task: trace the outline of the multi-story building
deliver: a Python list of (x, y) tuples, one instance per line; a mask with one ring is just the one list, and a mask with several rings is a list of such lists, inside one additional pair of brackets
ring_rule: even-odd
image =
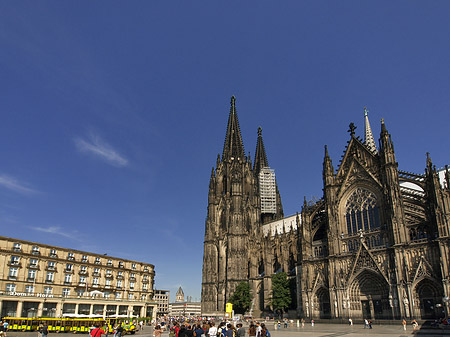
[(0, 236), (0, 308), (1, 316), (36, 317), (62, 317), (66, 315), (121, 315), (147, 317), (155, 317), (157, 305), (153, 299), (154, 271), (154, 265), (145, 263), (48, 245)]
[(413, 173), (399, 170), (392, 139), (383, 120), (377, 149), (366, 110), (364, 140), (356, 135), (353, 122), (349, 127), (350, 136), (339, 166), (335, 169), (326, 147), (323, 164), (323, 197), (313, 202), (304, 201), (301, 213), (284, 219), (281, 200), (272, 170), (268, 169), (268, 163), (259, 128), (254, 164), (245, 154), (233, 96), (222, 157), (218, 157), (210, 177), (204, 247), (202, 290), (202, 315), (223, 314), (227, 302), (240, 282), (249, 282), (253, 297), (250, 311), (255, 316), (271, 311), (271, 276), (279, 272), (286, 272), (290, 281), (293, 300), (290, 307), (298, 316), (310, 318), (370, 318), (383, 319), (416, 318), (427, 319), (450, 314), (450, 173), (448, 169), (437, 171), (428, 154), (424, 173)]
[(166, 290), (158, 290), (154, 289), (154, 295), (153, 299), (156, 301), (157, 305), (157, 316), (164, 316), (169, 314), (169, 305), (170, 291)]
[(176, 299), (174, 303), (169, 304), (169, 313), (171, 317), (196, 317), (201, 316), (201, 302), (193, 302), (190, 296), (187, 297), (187, 301), (185, 301), (184, 292), (180, 286), (176, 294)]

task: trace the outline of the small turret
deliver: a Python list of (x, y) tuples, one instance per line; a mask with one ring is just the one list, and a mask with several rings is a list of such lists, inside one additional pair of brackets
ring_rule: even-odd
[(396, 162), (395, 159), (394, 145), (391, 139), (391, 136), (387, 130), (384, 122), (384, 118), (381, 121), (381, 130), (379, 142), (380, 148), (380, 153), (381, 159), (383, 164), (387, 164), (389, 163), (393, 164)]
[(324, 186), (328, 186), (334, 182), (334, 169), (331, 158), (329, 156), (328, 152), (327, 145), (325, 145), (325, 153), (323, 165), (323, 176)]

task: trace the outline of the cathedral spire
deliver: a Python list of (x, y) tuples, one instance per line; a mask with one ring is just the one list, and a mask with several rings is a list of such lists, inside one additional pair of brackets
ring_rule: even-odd
[(226, 134), (223, 151), (222, 158), (224, 160), (230, 160), (239, 158), (244, 160), (245, 156), (244, 148), (241, 134), (238, 120), (236, 110), (235, 103), (236, 99), (233, 95), (231, 98), (231, 105)]
[(266, 154), (262, 137), (262, 129), (260, 126), (258, 129), (258, 134), (256, 150), (255, 157), (254, 166), (253, 170), (254, 170), (256, 176), (258, 176), (261, 169), (269, 166)]
[(364, 107), (365, 123), (365, 143), (371, 152), (377, 152), (377, 150), (375, 142), (370, 125), (368, 116), (368, 112), (369, 112), (366, 107)]

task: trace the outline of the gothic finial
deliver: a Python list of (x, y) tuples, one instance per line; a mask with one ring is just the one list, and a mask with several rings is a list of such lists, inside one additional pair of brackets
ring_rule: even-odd
[(329, 157), (327, 146), (327, 145), (324, 146), (325, 150), (325, 157)]
[(236, 99), (234, 95), (232, 96), (231, 97), (231, 107), (234, 108), (235, 107), (235, 103)]
[(262, 128), (260, 127), (258, 127), (258, 136), (261, 136), (262, 134)]
[(368, 111), (367, 107), (364, 107), (365, 118), (367, 116), (369, 111)]
[(427, 159), (426, 158), (427, 166), (428, 167), (431, 169), (432, 167), (432, 161), (430, 155), (430, 153), (428, 152), (426, 153)]
[(351, 133), (349, 134), (353, 137), (355, 134), (355, 129), (357, 128), (352, 121), (349, 125), (349, 130), (347, 131)]

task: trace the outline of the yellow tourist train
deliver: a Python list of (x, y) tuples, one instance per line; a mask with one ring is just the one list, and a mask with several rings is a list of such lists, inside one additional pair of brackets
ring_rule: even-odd
[(82, 333), (88, 333), (92, 327), (99, 323), (102, 328), (109, 333), (113, 332), (115, 327), (120, 323), (123, 329), (123, 334), (134, 334), (136, 331), (136, 325), (131, 318), (118, 317), (108, 318), (106, 320), (102, 318), (72, 318), (68, 317), (64, 318), (33, 318), (11, 317), (4, 317), (2, 322), (8, 322), (8, 330), (15, 331), (37, 331), (40, 325), (47, 325), (49, 332), (54, 332), (59, 333), (63, 332)]

